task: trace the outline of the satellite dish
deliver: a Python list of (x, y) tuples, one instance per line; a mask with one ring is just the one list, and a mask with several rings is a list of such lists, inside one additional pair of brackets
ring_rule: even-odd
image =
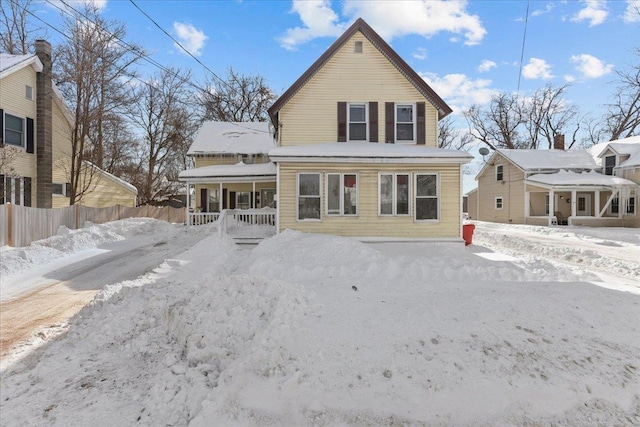
[(483, 156), (489, 155), (490, 151), (489, 149), (485, 147), (482, 147), (479, 149), (479, 153)]

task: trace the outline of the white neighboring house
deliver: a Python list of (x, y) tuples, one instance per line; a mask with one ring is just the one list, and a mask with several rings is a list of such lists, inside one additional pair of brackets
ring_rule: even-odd
[(539, 225), (572, 225), (640, 227), (640, 220), (637, 207), (637, 198), (640, 193), (640, 136), (601, 143), (587, 150), (496, 150), (476, 177), (478, 188), (468, 193), (469, 212), (472, 219), (494, 222)]

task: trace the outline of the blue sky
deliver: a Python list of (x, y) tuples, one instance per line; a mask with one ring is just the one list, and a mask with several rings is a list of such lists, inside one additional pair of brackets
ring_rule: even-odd
[[(243, 74), (261, 74), (277, 95), (287, 89), (356, 18), (362, 17), (430, 84), (453, 109), (459, 127), (467, 126), (459, 113), (470, 105), (487, 103), (493, 93), (517, 91), (525, 21), (527, 20), (520, 89), (525, 94), (550, 83), (557, 85), (572, 82), (566, 100), (579, 106), (583, 114), (598, 115), (614, 88), (615, 72), (626, 69), (639, 59), (632, 53), (634, 48), (640, 48), (640, 0), (609, 0), (530, 1), (508, 0), (443, 2), (434, 0), (386, 1), (221, 1), (134, 0), (136, 4), (218, 76), (224, 76), (228, 66)], [(179, 48), (128, 0), (94, 0), (106, 18), (123, 22), (127, 29), (127, 40), (141, 45), (161, 64), (191, 69), (196, 80), (201, 82), (209, 72)], [(37, 4), (40, 16), (54, 25), (59, 25), (56, 10), (46, 3)], [(49, 31), (52, 43), (62, 36)], [(155, 72), (154, 68), (141, 68), (142, 73)]]

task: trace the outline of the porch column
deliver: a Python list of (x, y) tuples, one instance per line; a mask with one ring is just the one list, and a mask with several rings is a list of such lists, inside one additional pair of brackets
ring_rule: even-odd
[(600, 218), (601, 217), (600, 212), (600, 190), (596, 190), (595, 192), (594, 199), (594, 206), (593, 208), (596, 218)]
[(224, 183), (220, 182), (219, 187), (219, 198), (218, 196), (219, 202), (219, 212), (221, 213), (223, 209), (223, 184)]
[(573, 217), (577, 216), (577, 192), (576, 190), (572, 190), (571, 195), (571, 217)]
[(527, 219), (530, 215), (530, 193), (529, 191), (525, 191), (525, 225), (526, 223), (526, 217)]
[(186, 185), (186, 224), (188, 228), (190, 221), (190, 213), (189, 209), (190, 205), (190, 183), (187, 182)]
[(555, 212), (554, 199), (555, 195), (553, 190), (549, 190), (549, 210), (548, 225), (550, 226), (552, 223), (552, 218), (555, 214), (553, 213)]

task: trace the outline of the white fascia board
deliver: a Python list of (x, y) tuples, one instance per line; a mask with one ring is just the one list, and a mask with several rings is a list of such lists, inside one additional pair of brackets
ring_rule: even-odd
[(43, 65), (37, 56), (34, 54), (33, 56), (25, 60), (15, 64), (7, 69), (0, 71), (0, 79), (4, 78), (25, 67), (31, 65), (35, 72), (42, 72), (43, 68)]
[(556, 191), (586, 190), (594, 190), (592, 191), (601, 190), (610, 190), (613, 188), (619, 188), (616, 186), (585, 184), (562, 185), (558, 185), (546, 184), (525, 180), (524, 179), (525, 184)]
[(359, 157), (312, 157), (306, 156), (302, 157), (292, 156), (276, 156), (270, 155), (270, 161), (277, 163), (349, 163), (372, 164), (460, 164), (464, 164), (468, 163), (472, 160), (472, 156), (466, 157), (458, 157), (436, 158), (432, 157), (420, 158), (406, 158), (374, 157), (367, 158)]
[(258, 182), (276, 182), (276, 175), (261, 175), (259, 176), (241, 176), (217, 177), (213, 176), (209, 177), (179, 177), (177, 181), (195, 184), (224, 183), (235, 183)]

